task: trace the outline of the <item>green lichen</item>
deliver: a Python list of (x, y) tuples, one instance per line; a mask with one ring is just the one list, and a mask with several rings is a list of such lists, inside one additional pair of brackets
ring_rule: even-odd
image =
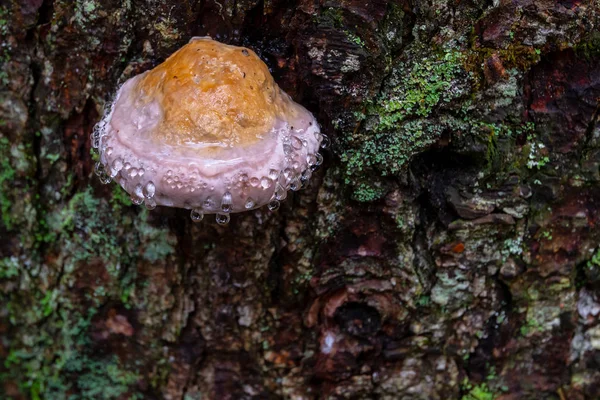
[(454, 85), (454, 81), (462, 70), (463, 55), (459, 52), (452, 50), (446, 50), (439, 55), (429, 56), (406, 63), (400, 63), (387, 91), (368, 107), (367, 114), (379, 116), (379, 123), (374, 127), (374, 131), (381, 132), (396, 128), (397, 123), (414, 116), (423, 117), (428, 117), (436, 106), (441, 102), (448, 102), (465, 93)]
[[(33, 399), (67, 399), (80, 400), (95, 399), (142, 398), (136, 391), (135, 386), (140, 377), (136, 369), (113, 356), (103, 356), (94, 351), (89, 333), (92, 319), (107, 301), (121, 301), (126, 308), (136, 305), (135, 291), (136, 269), (130, 267), (138, 256), (155, 261), (173, 252), (174, 238), (161, 229), (149, 225), (146, 221), (147, 211), (142, 212), (137, 220), (117, 213), (102, 199), (95, 197), (90, 186), (71, 196), (67, 204), (42, 214), (40, 224), (45, 226), (45, 248), (60, 248), (62, 271), (50, 290), (43, 284), (30, 286), (37, 288), (28, 292), (15, 291), (0, 295), (8, 313), (8, 321), (19, 330), (28, 325), (34, 327), (29, 335), (12, 340), (0, 379), (17, 383), (21, 391)], [(0, 259), (0, 279), (41, 279), (43, 283), (47, 278), (38, 278), (40, 269), (36, 263), (23, 269), (23, 261), (16, 257)], [(85, 300), (73, 305), (68, 294), (71, 286), (80, 278), (82, 270), (90, 267), (94, 262), (105, 266), (108, 275), (99, 275), (79, 289), (86, 292), (79, 297)], [(148, 250), (140, 255), (137, 250), (141, 241)], [(125, 234), (130, 236), (126, 242), (118, 239)]]
[[(82, 400), (93, 399), (106, 400), (117, 399), (121, 396), (129, 391), (131, 386), (135, 384), (140, 378), (139, 374), (134, 371), (124, 369), (116, 356), (114, 356), (99, 360), (85, 356), (71, 360), (65, 365), (65, 369), (70, 372), (77, 373), (76, 387), (79, 393), (75, 395), (70, 396), (69, 399), (76, 400)], [(144, 397), (139, 393), (130, 393), (128, 399), (141, 399)]]
[(523, 72), (528, 70), (540, 61), (541, 57), (541, 52), (536, 48), (519, 44), (511, 44), (505, 49), (487, 48), (483, 48), (473, 45), (465, 58), (465, 68), (479, 78), (474, 85), (476, 89), (480, 88), (481, 84), (484, 80), (483, 67), (490, 58), (497, 57), (500, 63), (502, 69), (508, 71), (512, 69)]
[(7, 257), (0, 259), (0, 279), (9, 279), (15, 277), (19, 275), (20, 265), (18, 258), (14, 256), (10, 257)]
[[(9, 22), (11, 17), (10, 13), (8, 9), (4, 7), (0, 7), (0, 36), (6, 38), (9, 34)], [(3, 45), (0, 51), (0, 65), (6, 65), (11, 59), (10, 52), (10, 46), (8, 42), (6, 42), (6, 45)], [(0, 68), (0, 84), (3, 86), (7, 86), (9, 83), (9, 78), (7, 68)]]
[(345, 34), (348, 41), (357, 45), (361, 47), (365, 47), (365, 43), (358, 34), (349, 29), (346, 22), (341, 8), (328, 7), (323, 10), (319, 15), (315, 17), (315, 22), (320, 25), (325, 26), (331, 26), (341, 31)]
[(74, 7), (75, 16), (75, 20), (81, 27), (85, 27), (89, 23), (97, 19), (99, 16), (98, 10), (99, 6), (94, 0), (80, 0), (75, 2)]
[(144, 250), (142, 257), (150, 262), (154, 262), (165, 259), (169, 255), (175, 253), (174, 244), (176, 243), (176, 239), (170, 232), (163, 229), (156, 228), (147, 223), (147, 217), (148, 211), (144, 209), (141, 213), (141, 218), (137, 219), (135, 223), (135, 228), (140, 234), (144, 243)]
[(497, 395), (490, 389), (486, 383), (482, 383), (478, 385), (472, 385), (466, 377), (461, 385), (464, 391), (468, 392), (462, 396), (460, 400), (494, 400)]
[(505, 261), (511, 255), (519, 257), (523, 254), (523, 245), (521, 236), (514, 239), (510, 238), (505, 240), (503, 248), (501, 251), (502, 256), (502, 260)]
[(361, 47), (364, 47), (365, 45), (364, 41), (356, 34), (348, 30), (344, 30), (344, 32), (346, 35), (349, 41), (352, 42)]
[(132, 205), (131, 199), (127, 192), (118, 185), (113, 185), (112, 197), (109, 201), (112, 207), (115, 212), (121, 212), (123, 207), (128, 207)]
[(359, 182), (353, 186), (352, 190), (352, 198), (358, 201), (363, 202), (371, 202), (379, 199), (385, 195), (387, 191), (386, 185), (379, 181), (375, 180), (374, 181), (364, 182)]
[(529, 151), (527, 165), (529, 169), (537, 168), (538, 170), (550, 162), (550, 157), (549, 159), (548, 153), (543, 143), (532, 143), (528, 145)]
[(384, 185), (376, 178), (399, 174), (414, 155), (426, 149), (438, 140), (453, 118), (446, 116), (433, 116), (434, 110), (466, 93), (462, 54), (456, 50), (444, 49), (437, 52), (429, 53), (422, 49), (415, 49), (407, 61), (399, 63), (384, 86), (381, 94), (367, 103), (364, 112), (357, 114), (359, 120), (363, 120), (362, 127), (358, 132), (344, 136), (345, 140), (341, 157), (345, 167), (345, 182), (353, 187), (353, 198), (360, 201), (373, 201), (383, 194)]
[(92, 317), (96, 314), (96, 308), (90, 308), (83, 315), (66, 299), (58, 297), (58, 291), (49, 291), (38, 305), (46, 322), (21, 340), (28, 346), (12, 347), (3, 363), (7, 372), (0, 374), (0, 380), (12, 380), (18, 382), (21, 393), (28, 393), (31, 399), (61, 399), (84, 400), (101, 399), (105, 400), (116, 399), (130, 391), (130, 398), (142, 398), (130, 389), (139, 379), (139, 375), (130, 367), (126, 367), (114, 356), (99, 356), (90, 349), (90, 340), (87, 332), (90, 326)]
[(90, 186), (83, 191), (76, 193), (64, 208), (47, 216), (47, 220), (52, 236), (69, 235), (70, 239), (67, 246), (67, 250), (71, 254), (73, 262), (86, 261), (93, 257), (101, 257), (109, 263), (114, 263), (117, 257), (122, 255), (122, 249), (118, 242), (117, 228), (110, 218), (112, 214), (103, 202), (93, 196)]
[(596, 31), (592, 31), (587, 38), (583, 40), (577, 45), (574, 48), (577, 54), (582, 58), (589, 60), (596, 57), (600, 56), (600, 32)]
[(15, 171), (10, 162), (10, 143), (7, 138), (0, 137), (0, 211), (2, 215), (2, 221), (7, 230), (11, 230), (12, 226), (11, 214), (10, 210), (12, 206), (12, 201), (8, 196), (11, 186), (16, 175)]

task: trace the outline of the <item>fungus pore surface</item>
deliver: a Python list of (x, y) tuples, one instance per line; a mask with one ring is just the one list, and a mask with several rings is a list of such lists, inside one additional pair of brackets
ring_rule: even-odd
[(289, 190), (298, 190), (309, 180), (312, 170), (323, 161), (318, 151), (324, 138), (313, 115), (283, 92), (274, 81), (267, 67), (252, 50), (223, 44), (208, 38), (194, 38), (157, 67), (127, 80), (121, 87), (102, 121), (98, 123), (92, 135), (92, 145), (99, 150), (100, 159), (96, 164), (96, 173), (105, 184), (115, 179), (130, 195), (133, 202), (151, 209), (159, 205), (192, 209), (192, 219), (199, 220), (206, 214), (217, 214), (217, 223), (229, 222), (229, 214), (268, 205), (271, 210), (276, 209)]

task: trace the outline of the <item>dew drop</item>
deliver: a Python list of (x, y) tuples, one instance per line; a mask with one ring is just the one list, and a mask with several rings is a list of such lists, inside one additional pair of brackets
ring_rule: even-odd
[(149, 181), (144, 187), (143, 193), (145, 198), (149, 199), (155, 196), (155, 186), (152, 181)]
[(214, 206), (214, 202), (212, 198), (210, 197), (209, 197), (204, 201), (203, 206), (203, 208), (207, 210), (211, 210)]
[(100, 145), (100, 137), (99, 132), (95, 131), (94, 132), (91, 136), (92, 144), (92, 146), (93, 148), (98, 149)]
[(258, 186), (260, 182), (260, 180), (256, 177), (252, 177), (250, 180), (250, 185), (253, 187), (258, 187)]
[(308, 154), (306, 158), (307, 164), (310, 166), (316, 165), (317, 160), (314, 154)]
[(131, 178), (133, 178), (137, 176), (138, 174), (138, 169), (134, 168), (132, 168), (129, 170), (129, 174)]
[(287, 197), (287, 193), (285, 189), (278, 183), (276, 183), (276, 185), (274, 195), (276, 199), (280, 201), (285, 199)]
[(262, 177), (261, 181), (260, 182), (262, 188), (265, 189), (269, 188), (272, 184), (272, 180), (266, 177)]
[(95, 163), (94, 169), (94, 173), (98, 176), (100, 176), (104, 174), (104, 165), (100, 162), (99, 161)]
[(291, 140), (291, 144), (294, 149), (298, 150), (302, 148), (303, 144), (302, 145), (302, 140), (296, 136), (293, 136)]
[(283, 174), (286, 179), (290, 179), (293, 175), (293, 171), (289, 168), (285, 168), (283, 172)]
[(290, 183), (290, 189), (293, 191), (297, 191), (301, 189), (302, 187), (301, 183), (297, 180), (299, 179), (293, 179)]
[(329, 147), (331, 142), (328, 136), (324, 134), (322, 136), (321, 148), (326, 149)]
[(113, 178), (119, 173), (123, 166), (123, 163), (121, 159), (119, 158), (118, 158), (113, 161), (112, 166), (110, 173), (111, 177)]
[(316, 166), (320, 166), (323, 162), (323, 157), (320, 153), (316, 153), (315, 156), (316, 160), (315, 164)]
[(216, 216), (216, 222), (220, 225), (224, 225), (228, 224), (230, 220), (230, 216), (229, 214), (217, 213)]
[(231, 212), (232, 206), (232, 196), (230, 192), (227, 192), (223, 195), (221, 203), (221, 208), (223, 212), (227, 213)]
[(248, 50), (244, 49), (241, 51), (244, 56), (249, 56), (249, 54)]
[(113, 153), (113, 149), (112, 147), (108, 147), (107, 149), (106, 147), (105, 153), (107, 156), (111, 156)]
[(292, 147), (288, 144), (283, 144), (283, 146), (284, 154), (287, 155), (291, 154), (293, 151)]
[(151, 210), (155, 209), (156, 207), (156, 201), (152, 198), (147, 198), (145, 201), (145, 205), (146, 209)]
[(204, 217), (204, 215), (200, 210), (196, 209), (192, 209), (190, 215), (191, 218), (193, 222), (197, 222), (201, 221)]
[(131, 168), (131, 164), (128, 162), (126, 162), (123, 167), (123, 168), (125, 171), (129, 171)]
[(130, 199), (133, 204), (138, 205), (142, 204), (144, 200), (144, 199), (135, 195), (132, 195)]
[(273, 180), (276, 180), (279, 176), (279, 171), (275, 170), (276, 169), (271, 169), (269, 172), (269, 178)]
[(138, 171), (138, 174), (140, 177), (144, 175), (145, 174), (145, 170), (142, 168), (141, 167)]
[(303, 171), (300, 178), (301, 182), (303, 185), (307, 182), (308, 182), (312, 174), (312, 172), (308, 169), (307, 169)]
[(103, 175), (99, 177), (101, 178), (99, 178), (102, 184), (108, 184), (112, 181), (111, 177), (106, 174)]
[(143, 199), (143, 189), (141, 184), (137, 184), (134, 189), (135, 196)]
[(95, 165), (95, 173), (99, 178), (99, 179), (103, 184), (107, 184), (111, 182), (112, 178), (107, 174), (105, 166), (101, 162), (97, 162)]
[(268, 208), (270, 211), (274, 211), (278, 209), (280, 205), (280, 203), (278, 200), (274, 199), (268, 203)]
[(244, 173), (242, 174), (240, 174), (238, 180), (239, 178), (239, 182), (244, 182), (242, 183), (248, 182), (248, 175)]
[(255, 203), (255, 201), (251, 198), (250, 197), (246, 199), (245, 206), (246, 209), (250, 209), (254, 207)]

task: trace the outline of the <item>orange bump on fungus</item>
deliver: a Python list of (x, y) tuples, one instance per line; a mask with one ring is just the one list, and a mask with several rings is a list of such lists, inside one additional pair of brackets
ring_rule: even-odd
[(105, 183), (115, 180), (129, 193), (134, 204), (144, 203), (149, 210), (159, 205), (191, 209), (192, 220), (201, 220), (204, 214), (217, 214), (217, 223), (228, 223), (230, 214), (267, 205), (273, 211), (285, 197), (288, 189), (299, 190), (309, 178), (313, 168), (322, 162), (319, 147), (324, 138), (313, 115), (294, 101), (277, 86), (265, 64), (249, 49), (222, 44), (209, 38), (195, 38), (157, 67), (130, 79), (120, 88), (111, 107), (92, 135), (93, 146), (99, 150), (100, 158), (95, 171)]

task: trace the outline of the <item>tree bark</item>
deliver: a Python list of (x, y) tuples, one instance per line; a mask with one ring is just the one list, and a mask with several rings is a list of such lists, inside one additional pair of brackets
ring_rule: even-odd
[[(0, 398), (15, 399), (596, 399), (600, 398), (600, 23), (599, 0), (371, 0), (168, 0), (2, 0), (0, 16)], [(225, 228), (208, 219), (193, 223), (187, 210), (162, 208), (151, 211), (132, 205), (117, 184), (102, 185), (93, 173), (94, 155), (90, 150), (90, 133), (119, 84), (159, 63), (192, 37), (208, 35), (230, 44), (250, 46), (267, 63), (280, 87), (315, 114), (333, 143), (308, 189), (290, 196), (276, 213), (263, 209), (234, 215)]]

